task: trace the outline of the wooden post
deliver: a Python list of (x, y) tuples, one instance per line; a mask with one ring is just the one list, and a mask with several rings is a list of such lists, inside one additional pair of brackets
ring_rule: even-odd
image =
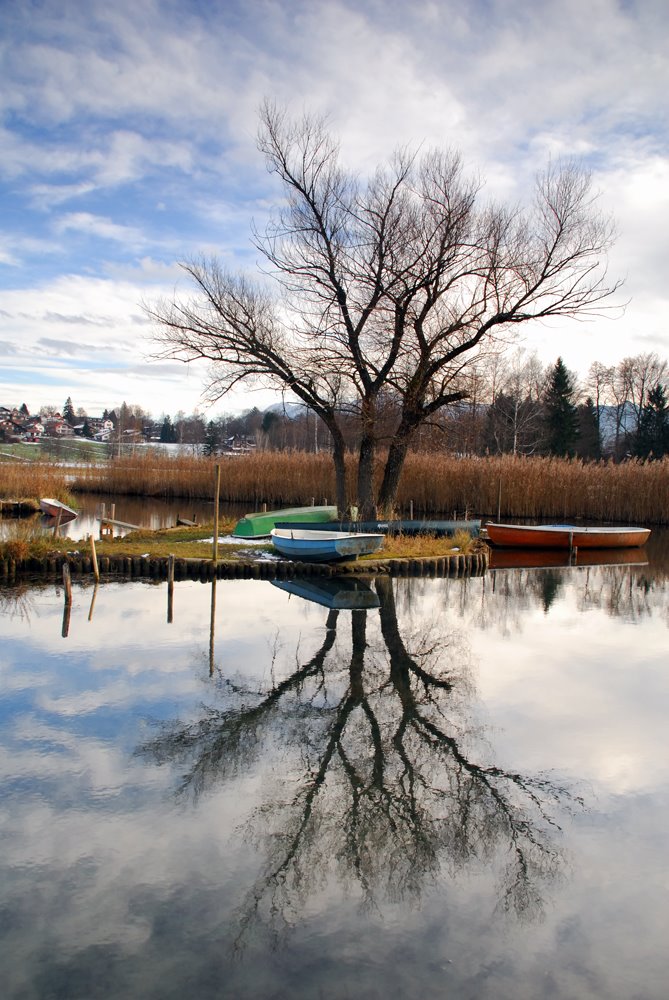
[(414, 509), (413, 500), (410, 500), (409, 506), (410, 510), (410, 520), (414, 520)]
[(71, 605), (72, 601), (72, 595), (71, 578), (69, 564), (65, 562), (62, 570), (63, 582), (65, 590), (65, 603)]
[(220, 464), (215, 464), (215, 487), (214, 510), (214, 527), (213, 550), (213, 559), (215, 563), (217, 561), (218, 549), (219, 515), (220, 478)]
[(175, 556), (171, 553), (168, 557), (168, 598), (167, 621), (170, 625), (173, 621), (173, 605), (175, 562)]
[(498, 487), (498, 499), (497, 520), (499, 524), (501, 517), (501, 509), (502, 487), (502, 479), (500, 476)]
[(93, 568), (96, 583), (99, 582), (100, 577), (96, 551), (95, 540), (92, 534), (90, 534), (89, 537), (91, 549)]
[(267, 503), (263, 501), (261, 509), (263, 513), (267, 512)]
[(72, 600), (72, 595), (70, 569), (68, 563), (63, 563), (63, 580), (65, 592), (64, 610), (63, 614), (62, 631), (61, 633), (63, 638), (68, 637), (70, 620)]

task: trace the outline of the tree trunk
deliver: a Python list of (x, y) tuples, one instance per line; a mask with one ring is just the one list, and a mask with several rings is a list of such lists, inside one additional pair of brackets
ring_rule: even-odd
[(374, 494), (374, 469), (376, 449), (376, 443), (372, 436), (364, 433), (360, 443), (357, 484), (357, 498), (360, 520), (376, 519), (377, 507)]
[(335, 425), (328, 425), (332, 438), (332, 455), (335, 473), (336, 502), (339, 514), (342, 518), (344, 516), (348, 506), (345, 455), (345, 446), (343, 436), (339, 428)]
[(385, 517), (391, 517), (395, 510), (400, 480), (411, 439), (417, 426), (400, 427), (391, 445), (389, 450), (378, 500), (378, 506)]

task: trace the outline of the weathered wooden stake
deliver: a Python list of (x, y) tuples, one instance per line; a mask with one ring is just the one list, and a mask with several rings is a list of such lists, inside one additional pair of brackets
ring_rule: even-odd
[(410, 516), (410, 520), (414, 520), (414, 509), (413, 500), (410, 500), (409, 505)]
[(71, 605), (72, 601), (72, 596), (71, 577), (69, 565), (66, 561), (62, 569), (63, 582), (65, 590), (65, 603)]
[(89, 537), (91, 549), (93, 568), (96, 583), (99, 582), (100, 575), (99, 570), (96, 551), (95, 540), (92, 534), (90, 534)]
[(214, 510), (214, 528), (213, 551), (213, 559), (215, 563), (217, 561), (218, 549), (219, 515), (220, 478), (220, 464), (215, 464), (215, 487)]
[(267, 512), (267, 504), (268, 503), (264, 502), (262, 504), (262, 513)]
[(72, 594), (70, 570), (68, 563), (63, 563), (63, 580), (65, 593), (65, 597), (62, 628), (62, 637), (68, 637), (69, 629), (72, 600)]
[(498, 500), (497, 517), (497, 521), (500, 522), (501, 520), (501, 510), (502, 488), (502, 479), (500, 476), (498, 487)]

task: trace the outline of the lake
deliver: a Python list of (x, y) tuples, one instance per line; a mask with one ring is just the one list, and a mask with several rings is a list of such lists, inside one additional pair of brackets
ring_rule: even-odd
[(168, 624), (166, 583), (75, 581), (73, 607), (66, 617), (61, 586), (32, 584), (0, 589), (0, 697), (2, 756), (1, 949), (4, 997), (22, 1000), (112, 998), (454, 998), (528, 1000), (540, 997), (659, 1000), (667, 995), (669, 768), (665, 722), (669, 711), (667, 534), (658, 531), (629, 564), (497, 569), (478, 579), (306, 580), (304, 586), (266, 581), (179, 582)]

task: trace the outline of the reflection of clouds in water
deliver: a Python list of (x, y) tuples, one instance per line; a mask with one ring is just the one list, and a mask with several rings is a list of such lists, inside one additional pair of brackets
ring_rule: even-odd
[[(184, 766), (158, 767), (131, 752), (156, 730), (143, 719), (195, 718), (203, 704), (227, 698), (231, 679), (248, 704), (248, 691), (281, 683), (322, 644), (327, 610), (283, 594), (264, 581), (217, 581), (216, 677), (207, 680), (210, 587), (191, 581), (175, 587), (175, 624), (166, 624), (166, 588), (132, 583), (100, 588), (93, 622), (87, 622), (88, 599), (74, 600), (70, 638), (60, 637), (62, 602), (50, 593), (37, 598), (39, 617), (21, 628), (10, 622), (11, 642), (3, 642), (3, 791), (8, 805), (2, 817), (4, 896), (12, 921), (7, 933), (7, 983), (17, 996), (37, 969), (72, 979), (77, 967), (109, 969), (120, 993), (124, 981), (119, 962), (182, 985), (204, 968), (215, 982), (241, 893), (257, 879), (259, 859), (236, 828), (266, 796), (298, 793), (290, 778), (302, 751), (276, 754), (284, 730), (275, 718), (267, 733), (272, 758), (251, 755), (192, 805), (172, 798)], [(667, 702), (666, 628), (651, 615), (640, 629), (596, 606), (579, 618), (577, 593), (567, 585), (546, 613), (533, 597), (519, 637), (505, 638), (496, 627), (483, 629), (479, 615), (484, 602), (493, 621), (495, 604), (483, 581), (396, 581), (402, 640), (414, 653), (457, 630), (463, 638), (450, 646), (459, 668), (462, 648), (471, 647), (475, 687), (448, 699), (450, 728), (460, 736), (479, 712), (492, 727), (488, 755), (495, 765), (532, 774), (547, 768), (568, 774), (587, 788), (589, 812), (563, 822), (574, 869), (553, 892), (544, 922), (501, 927), (490, 917), (496, 877), (490, 861), (472, 859), (466, 879), (454, 879), (443, 892), (442, 872), (413, 911), (389, 898), (361, 916), (328, 869), (329, 856), (315, 876), (320, 890), (308, 901), (309, 922), (296, 907), (291, 970), (298, 977), (346, 940), (346, 956), (338, 962), (338, 985), (375, 988), (364, 971), (387, 962), (405, 995), (465, 991), (484, 999), (556, 995), (628, 997), (635, 983), (659, 999), (663, 902), (655, 874), (664, 858), (668, 803), (657, 790), (668, 778), (657, 747), (662, 746)], [(370, 709), (383, 721), (378, 737), (391, 743), (393, 730), (384, 719), (384, 645), (378, 636), (378, 612), (368, 612), (366, 664)], [(295, 702), (294, 730), (317, 736), (329, 705), (345, 696), (350, 679), (344, 669), (326, 674), (327, 691), (316, 688), (306, 717)], [(347, 788), (344, 768), (353, 763), (373, 793), (374, 755), (364, 753), (365, 717), (357, 708), (334, 792), (337, 800)], [(247, 995), (263, 993), (263, 976), (286, 968), (256, 944), (266, 974), (253, 964), (226, 968), (226, 989), (241, 975)], [(352, 615), (342, 613), (332, 656), (350, 653)], [(146, 622), (141, 635), (124, 627), (130, 607)], [(324, 809), (322, 829), (336, 839), (336, 812)], [(412, 943), (417, 957), (398, 970), (397, 951)], [(366, 872), (381, 875), (390, 855), (387, 851)], [(473, 729), (463, 747), (479, 745), (480, 734)], [(318, 747), (314, 741), (303, 751), (308, 764)], [(636, 793), (641, 787), (654, 793), (645, 802)], [(34, 684), (24, 684), (25, 659)], [(345, 866), (343, 853), (335, 860), (339, 875)], [(438, 713), (428, 720), (446, 726)]]
[(665, 669), (667, 640), (666, 582), (628, 567), (594, 567), (558, 570), (559, 585), (552, 604), (545, 610), (545, 581), (540, 572), (524, 570), (497, 571), (484, 577), (467, 580), (397, 580), (397, 603), (406, 621), (434, 620), (445, 634), (457, 628), (465, 630), (476, 666), (476, 684), (484, 717), (495, 726), (494, 741), (498, 757), (534, 772), (555, 768), (599, 787), (620, 793), (639, 788), (652, 788), (668, 779), (669, 763), (656, 749), (665, 743), (666, 707), (669, 700), (669, 672)]

